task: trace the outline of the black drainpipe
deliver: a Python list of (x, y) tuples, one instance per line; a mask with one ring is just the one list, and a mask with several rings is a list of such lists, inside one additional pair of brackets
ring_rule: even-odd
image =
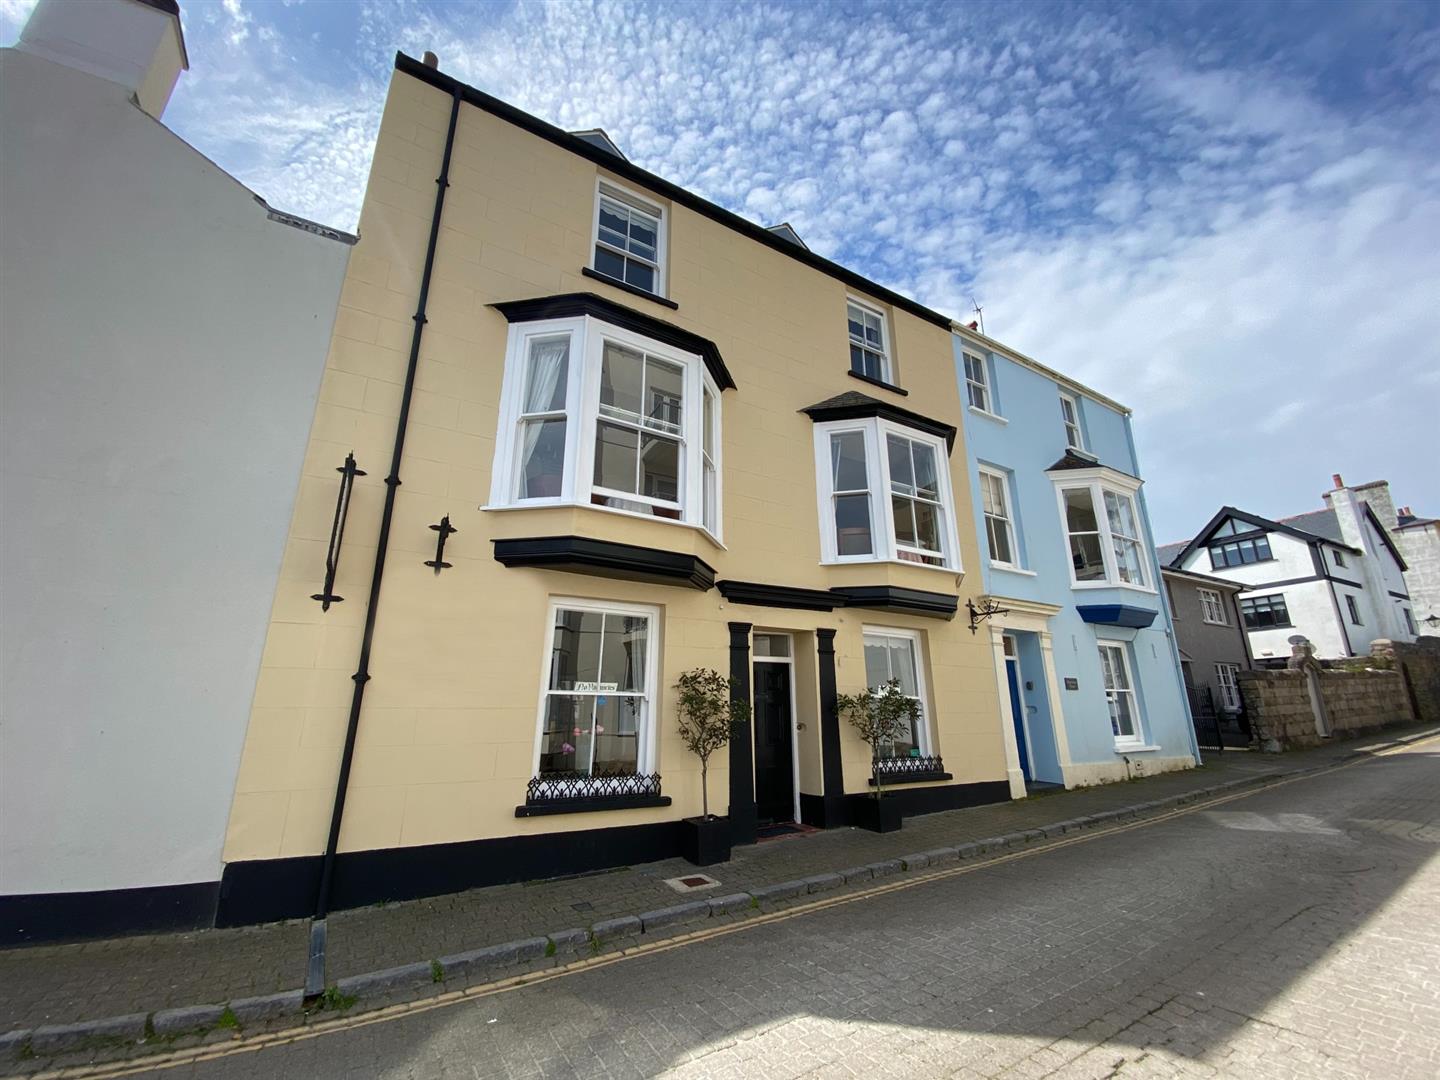
[(446, 191), (461, 98), (458, 86), (454, 94), (424, 265), (410, 353), (398, 419), (378, 539), (359, 662), (353, 678), (354, 686), (326, 848), (311, 929), (305, 995), (308, 1000), (319, 996), (325, 989), (326, 946), (326, 923), (331, 895), (335, 860), (365, 688), (370, 678), (368, 669), (397, 490), (400, 485), (400, 469), (426, 314), (427, 301)]

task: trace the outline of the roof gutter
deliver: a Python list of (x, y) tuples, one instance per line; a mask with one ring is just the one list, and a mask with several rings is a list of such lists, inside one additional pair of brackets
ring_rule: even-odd
[(793, 243), (744, 218), (538, 118), (420, 62), (402, 52), (396, 52), (395, 69), (450, 94), (532, 134), (690, 209), (767, 247), (949, 332), (952, 319)]
[(411, 345), (394, 441), (378, 538), (357, 672), (352, 676), (354, 687), (312, 925), (304, 996), (311, 1001), (323, 993), (325, 986), (327, 919), (333, 883), (334, 869), (365, 689), (370, 678), (369, 665), (385, 567), (389, 537), (400, 478), (400, 471), (426, 318), (428, 296), (446, 193), (461, 99), (458, 87), (452, 94), (452, 105), (423, 269)]

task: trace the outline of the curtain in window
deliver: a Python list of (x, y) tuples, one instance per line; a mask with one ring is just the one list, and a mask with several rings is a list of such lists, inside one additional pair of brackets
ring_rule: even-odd
[(523, 406), (520, 487), (520, 498), (555, 497), (561, 494), (563, 482), (565, 431), (567, 421), (565, 415), (569, 349), (569, 337), (536, 341), (531, 345)]

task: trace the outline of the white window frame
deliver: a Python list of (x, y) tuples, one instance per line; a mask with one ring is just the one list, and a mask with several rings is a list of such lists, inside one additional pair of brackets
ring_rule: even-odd
[[(903, 628), (862, 624), (862, 641), (861, 666), (864, 670), (864, 646), (866, 638), (899, 638), (909, 642), (915, 667), (917, 691), (921, 712), (917, 735), (917, 743), (922, 757), (934, 756), (934, 750), (930, 735), (931, 719), (931, 710), (927, 684), (923, 650), (923, 634), (919, 631)], [(869, 677), (867, 671), (864, 676), (867, 686)]]
[(1112, 639), (1097, 639), (1097, 655), (1107, 648), (1113, 648), (1120, 657), (1127, 690), (1116, 690), (1104, 686), (1104, 660), (1101, 660), (1102, 689), (1106, 697), (1108, 718), (1108, 703), (1111, 694), (1125, 693), (1130, 696), (1130, 709), (1134, 731), (1131, 735), (1113, 734), (1116, 750), (1144, 746), (1144, 720), (1141, 712), (1138, 694), (1126, 642)]
[(1240, 665), (1226, 662), (1217, 662), (1215, 666), (1216, 682), (1221, 691), (1221, 708), (1229, 712), (1238, 712), (1241, 708), (1241, 698), (1238, 686), (1238, 674), (1241, 669)]
[[(723, 409), (721, 393), (701, 357), (590, 316), (510, 324), (489, 500), (483, 510), (504, 510), (561, 505), (571, 505), (699, 529), (720, 544), (723, 532)], [(596, 431), (600, 417), (599, 398), (604, 342), (609, 340), (682, 367), (684, 405), (679, 477), (680, 497), (676, 504), (635, 493), (615, 493), (593, 484)], [(570, 335), (570, 354), (567, 385), (564, 473), (560, 495), (522, 499), (518, 495), (526, 369), (531, 341)], [(714, 405), (715, 529), (705, 528), (703, 416), (707, 395)], [(592, 494), (608, 494), (639, 504), (679, 510), (678, 519), (592, 503)]]
[[(606, 178), (597, 177), (587, 266), (606, 281), (617, 281), (629, 288), (662, 298), (668, 298), (667, 281), (668, 216), (665, 208), (646, 196)], [(602, 197), (655, 218), (657, 222), (656, 232), (655, 289), (647, 290), (605, 273), (595, 266), (595, 248), (602, 243), (599, 234), (600, 210)], [(606, 248), (625, 258), (645, 263), (644, 257), (628, 251), (620, 252), (606, 242)]]
[[(857, 340), (849, 331), (849, 308), (852, 306), (878, 319), (881, 339), (879, 381), (894, 385), (894, 377), (892, 351), (886, 312), (874, 304), (860, 299), (852, 295), (847, 295), (846, 323), (847, 327), (847, 352), (849, 346), (857, 346), (868, 352), (875, 353), (875, 349), (863, 340)], [(852, 362), (849, 370), (854, 371)], [(864, 375), (863, 371), (855, 374)]]
[[(549, 602), (542, 641), (542, 658), (532, 760), (531, 777), (538, 777), (543, 749), (544, 729), (554, 655), (554, 632), (557, 613), (561, 610), (575, 610), (644, 618), (648, 620), (646, 650), (645, 696), (646, 707), (642, 717), (637, 745), (636, 775), (652, 775), (656, 770), (656, 741), (661, 624), (659, 607), (571, 597), (552, 597)], [(603, 781), (597, 780), (594, 790), (586, 790), (585, 795), (607, 795)], [(558, 794), (541, 784), (537, 793), (542, 796)], [(624, 784), (622, 778), (616, 781), (617, 788)]]
[[(981, 465), (977, 467), (981, 481), (980, 487), (981, 513), (987, 557), (991, 566), (1006, 569), (1019, 569), (1022, 565), (1018, 543), (1018, 533), (1015, 523), (1014, 504), (1009, 474), (997, 468)], [(997, 519), (1003, 521), (1011, 556), (1011, 561), (997, 560), (989, 549), (989, 523), (992, 516), (985, 511), (985, 482), (987, 478), (999, 484), (1004, 501), (1005, 514)]]
[[(1142, 480), (1106, 470), (1074, 470), (1053, 476), (1062, 547), (1072, 589), (1120, 588), (1155, 595), (1154, 570), (1149, 558), (1150, 547), (1138, 497)], [(1064, 498), (1065, 491), (1088, 489), (1096, 515), (1105, 575), (1103, 580), (1077, 581), (1070, 549), (1070, 534)], [(1104, 500), (1106, 491), (1130, 500), (1138, 535), (1135, 539), (1138, 543), (1145, 585), (1120, 581), (1114, 549), (1114, 544)]]
[[(1222, 594), (1217, 590), (1200, 587), (1198, 589), (1203, 621), (1208, 624), (1215, 625), (1228, 626)], [(1212, 604), (1214, 616), (1212, 618)]]
[[(814, 425), (817, 505), (821, 536), (821, 562), (825, 565), (888, 562), (951, 573), (961, 572), (955, 514), (955, 503), (950, 473), (947, 440), (879, 417), (853, 420), (823, 422)], [(886, 437), (892, 434), (930, 446), (936, 456), (938, 486), (940, 495), (941, 565), (933, 565), (901, 558), (901, 552), (914, 549), (902, 548), (896, 543)], [(863, 432), (870, 508), (872, 552), (861, 555), (839, 555), (833, 508), (833, 477), (830, 453), (831, 434)]]
[[(998, 412), (995, 408), (994, 395), (989, 365), (985, 354), (962, 346), (962, 367), (965, 378), (966, 403), (970, 409), (987, 416), (999, 416)], [(977, 381), (972, 375), (969, 361), (974, 361), (978, 368), (981, 378)], [(974, 400), (977, 390), (984, 404), (977, 405)]]
[[(1059, 392), (1062, 421), (1065, 431), (1067, 448), (1079, 451), (1083, 454), (1088, 452), (1085, 442), (1080, 410), (1080, 400), (1078, 396), (1063, 390)], [(1065, 418), (1065, 404), (1071, 407), (1071, 418)]]

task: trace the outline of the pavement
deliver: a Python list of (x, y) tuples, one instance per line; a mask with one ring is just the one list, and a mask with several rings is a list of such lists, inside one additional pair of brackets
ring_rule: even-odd
[[(299, 984), (303, 970), (306, 924), (299, 922), (257, 928), (135, 938), (67, 946), (40, 946), (0, 952), (0, 1030), (105, 1016), (122, 1016), (288, 989)], [(963, 980), (1010, 965), (1003, 955), (1043, 930), (1051, 937), (1051, 922), (1038, 920), (1028, 933), (1006, 922), (1011, 907), (1056, 906), (1054, 926), (1074, 925), (1078, 937), (1124, 951), (1124, 941), (1140, 949), (1146, 936), (1117, 938), (1103, 918), (1099, 926), (1080, 925), (1112, 907), (1118, 926), (1127, 926), (1138, 912), (1173, 909), (1173, 918), (1196, 920), (1194, 930), (1213, 926), (1217, 934), (1229, 920), (1248, 927), (1258, 916), (1254, 903), (1278, 904), (1285, 897), (1306, 899), (1290, 879), (1272, 889), (1250, 868), (1226, 861), (1223, 846), (1195, 864), (1205, 880), (1160, 889), (1178, 870), (1170, 857), (1150, 858), (1158, 850), (1137, 832), (1135, 859), (1118, 858), (1121, 867), (1089, 883), (1090, 895), (1064, 874), (1053, 880), (1038, 872), (1040, 865), (1064, 861), (1058, 852), (1003, 872), (1029, 884), (994, 909), (974, 908), (970, 877), (961, 897), (932, 900), (947, 917), (914, 924), (914, 939), (932, 944), (949, 939), (959, 951), (944, 964), (947, 973)], [(737, 850), (735, 861), (709, 871), (722, 880), (714, 895), (758, 892), (781, 881), (791, 881), (918, 851), (946, 848), (983, 838), (1035, 830), (1099, 813), (1113, 813), (1140, 803), (1156, 803), (1239, 782), (1268, 783), (1325, 768), (1423, 732), (1412, 730), (1280, 757), (1227, 752), (1200, 769), (1082, 791), (1053, 793), (1019, 802), (910, 819), (900, 833), (883, 836), (852, 830), (810, 834)], [(662, 879), (694, 872), (688, 864), (675, 860), (580, 878), (478, 890), (458, 895), (332, 915), (330, 975), (336, 978), (438, 958), (493, 943), (551, 934), (564, 927), (592, 927), (609, 920), (689, 900), (673, 892)], [(731, 977), (704, 960), (679, 963), (692, 988), (672, 1000), (708, 1002), (713, 979), (725, 986)], [(1276, 829), (1262, 823), (1227, 828), (1227, 832), (1278, 842), (1286, 836), (1329, 837), (1349, 833), (1308, 832), (1294, 821)], [(827, 996), (831, 962), (812, 956), (809, 983), (791, 985), (797, 1003)], [(756, 930), (737, 936), (758, 939), (769, 933), (793, 935), (794, 931), (770, 930), (763, 912), (745, 911), (715, 922), (708, 933), (753, 920)], [(1435, 827), (1433, 813), (1419, 834), (1398, 835), (1366, 826), (1365, 841), (1413, 845)], [(790, 939), (771, 959), (788, 972), (813, 946)], [(1048, 983), (1022, 980), (1023, 995), (1000, 994), (1000, 1005), (1018, 1005), (1029, 996), (1049, 994)], [(1141, 899), (1122, 900), (1122, 883), (1134, 879), (1137, 886), (1150, 879), (1157, 889)], [(1214, 911), (1195, 910), (1192, 895), (1197, 890), (1229, 913), (1216, 924)], [(969, 945), (962, 948), (955, 920), (963, 911), (980, 921), (970, 927)], [(1375, 764), (1333, 775), (1350, 777), (1387, 768), (1396, 758), (1374, 758)], [(1272, 798), (1329, 781), (1318, 777), (1253, 798)], [(868, 881), (844, 882), (836, 901), (878, 886)], [(1368, 815), (1367, 821), (1412, 822), (1415, 813), (1402, 807), (1403, 813)], [(888, 939), (888, 922), (854, 930), (866, 938)], [(894, 897), (897, 921), (907, 920), (912, 891)], [(474, 1075), (503, 1075), (516, 1067), (503, 1053), (494, 1071), (481, 1070)], [(761, 989), (784, 985), (779, 971), (759, 974)], [(554, 1075), (590, 1075), (562, 1053), (559, 1059), (569, 1064)], [(844, 979), (866, 986), (874, 982), (863, 965)], [(847, 957), (850, 929), (828, 940)], [(549, 965), (574, 964), (573, 954), (555, 957)], [(819, 927), (826, 915), (796, 921)], [(327, 1036), (303, 1041), (307, 1045), (336, 1042)], [(915, 996), (908, 986), (896, 990), (901, 1000)], [(582, 1010), (577, 1020), (562, 1020), (559, 1031), (589, 1015)], [(519, 1073), (552, 1075), (550, 1067), (537, 1072), (526, 1066)], [(1433, 769), (1428, 779), (1431, 796), (1438, 790)], [(741, 998), (757, 996), (753, 988), (734, 991)], [(832, 1034), (808, 1040), (818, 1046), (832, 1040)], [(1438, 759), (1416, 752), (1413, 759), (1433, 763)], [(738, 942), (702, 948), (743, 948)], [(540, 993), (535, 988), (515, 991), (513, 996)], [(1280, 867), (1288, 869), (1287, 856), (1277, 852)], [(615, 1001), (626, 1000), (633, 991), (627, 987)], [(896, 943), (901, 956), (914, 946)], [(1105, 899), (1113, 888), (1119, 907)], [(703, 984), (708, 989), (697, 997), (693, 987)], [(1307, 872), (1302, 858), (1293, 871)], [(681, 1055), (666, 1059), (668, 1069)], [(584, 972), (566, 979), (591, 978)], [(413, 1075), (449, 1075), (443, 1071)], [(1160, 823), (1155, 832), (1173, 828)], [(915, 999), (919, 1009), (927, 995)]]

